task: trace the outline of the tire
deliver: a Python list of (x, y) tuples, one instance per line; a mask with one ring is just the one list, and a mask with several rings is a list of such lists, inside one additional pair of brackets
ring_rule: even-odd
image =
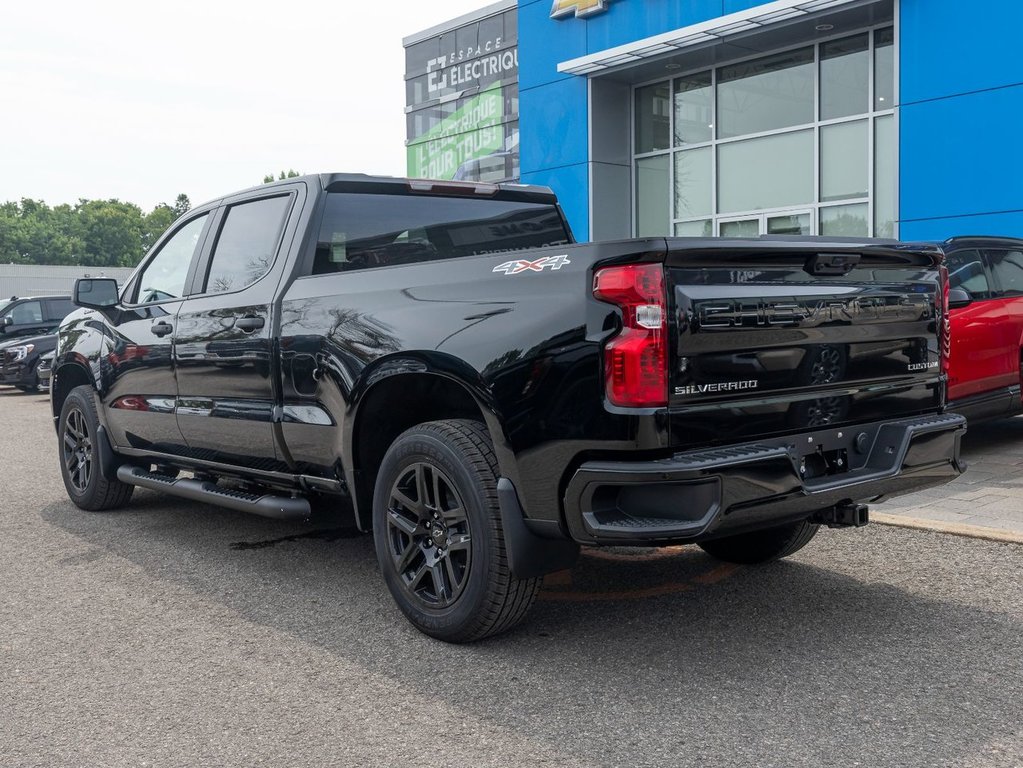
[(16, 388), (26, 393), (35, 393), (39, 391), (40, 387), (38, 375), (37, 373), (33, 372), (32, 378), (28, 384), (16, 385)]
[(711, 556), (726, 562), (742, 564), (755, 564), (768, 562), (788, 556), (803, 548), (814, 536), (820, 526), (805, 520), (776, 527), (699, 543), (700, 547)]
[(72, 389), (62, 407), (59, 420), (58, 435), (58, 449), (62, 479), (70, 499), (79, 508), (90, 511), (99, 511), (111, 509), (125, 505), (132, 496), (135, 487), (116, 480), (107, 480), (100, 472), (98, 446), (96, 439), (99, 424), (92, 387), (84, 385)]
[(483, 424), (468, 419), (428, 422), (405, 431), (394, 441), (381, 463), (374, 491), (373, 524), (378, 562), (391, 595), (410, 622), (425, 634), (448, 642), (467, 643), (506, 631), (522, 621), (542, 585), (542, 578), (516, 579), (510, 572), (499, 511), (497, 492), (498, 469), (490, 438)]

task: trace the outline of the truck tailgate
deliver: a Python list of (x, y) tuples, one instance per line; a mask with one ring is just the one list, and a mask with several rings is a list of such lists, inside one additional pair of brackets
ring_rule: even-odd
[(685, 448), (815, 428), (903, 417), (937, 410), (944, 403), (941, 382), (941, 250), (933, 246), (807, 239), (806, 243), (724, 240), (718, 242), (669, 240), (666, 267), (667, 290), (672, 307), (669, 401), (671, 443)]

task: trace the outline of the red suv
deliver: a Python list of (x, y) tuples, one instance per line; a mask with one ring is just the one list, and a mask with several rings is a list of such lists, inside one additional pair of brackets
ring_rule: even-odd
[(950, 297), (952, 336), (948, 395), (951, 409), (973, 419), (996, 418), (1021, 411), (1021, 351), (1023, 347), (1023, 239), (969, 236), (952, 238), (944, 242), (950, 279)]

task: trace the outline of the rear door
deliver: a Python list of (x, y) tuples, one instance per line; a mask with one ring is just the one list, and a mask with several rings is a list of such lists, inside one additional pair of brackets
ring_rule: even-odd
[(279, 254), (299, 191), (276, 188), (272, 194), (233, 199), (221, 208), (211, 250), (195, 274), (194, 293), (180, 309), (174, 349), (178, 389), (177, 420), (192, 455), (198, 458), (260, 469), (284, 469), (277, 460), (272, 424), (276, 393), (271, 307), (281, 272)]
[(1001, 384), (1011, 387), (1020, 385), (1021, 345), (1023, 341), (1023, 250), (987, 250), (987, 254), (993, 276), (996, 300), (1002, 312), (1001, 330), (1002, 358), (1003, 362)]

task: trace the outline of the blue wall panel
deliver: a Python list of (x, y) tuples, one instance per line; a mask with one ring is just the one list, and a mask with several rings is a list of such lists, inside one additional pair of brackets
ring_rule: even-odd
[(520, 140), (520, 164), (523, 172), (587, 162), (589, 155), (588, 145), (587, 96), (588, 83), (585, 78), (572, 77), (568, 79), (549, 83), (520, 92), (520, 134), (527, 115), (533, 129), (529, 141)]
[(1023, 237), (1023, 210), (1001, 214), (983, 214), (952, 218), (931, 219), (904, 223), (901, 228), (900, 238), (904, 240), (943, 240), (953, 236), (976, 235)]
[(902, 104), (993, 88), (1023, 82), (1023, 58), (1020, 54), (1020, 29), (1023, 25), (1023, 3), (1019, 0), (983, 0), (974, 4), (960, 0), (902, 0), (900, 21), (901, 51), (901, 100)]
[(900, 23), (900, 236), (905, 239), (941, 238), (955, 234), (998, 234), (1023, 236), (1023, 147), (1019, 126), (1023, 124), (1023, 57), (1018, 52), (1017, 30), (1023, 21), (1023, 3), (1018, 0), (986, 0), (980, 5), (967, 5), (958, 0), (902, 0)]
[(522, 173), (521, 179), (523, 183), (541, 185), (551, 187), (557, 195), (572, 228), (575, 238), (579, 241), (588, 240), (589, 224), (589, 208), (588, 185), (589, 167), (587, 163), (583, 163), (554, 169)]
[(903, 191), (899, 217), (904, 221), (1023, 209), (1023, 144), (1020, 127), (1023, 116), (1023, 86), (1018, 86), (903, 106), (901, 110), (901, 175)]

